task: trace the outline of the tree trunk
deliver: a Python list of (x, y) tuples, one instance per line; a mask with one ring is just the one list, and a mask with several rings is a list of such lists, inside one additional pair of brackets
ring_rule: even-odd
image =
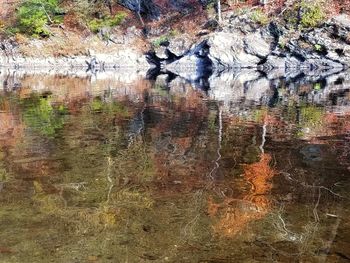
[(222, 16), (221, 12), (222, 14), (221, 9), (221, 0), (219, 0), (217, 1), (217, 5), (218, 19), (219, 23), (223, 22), (222, 21)]

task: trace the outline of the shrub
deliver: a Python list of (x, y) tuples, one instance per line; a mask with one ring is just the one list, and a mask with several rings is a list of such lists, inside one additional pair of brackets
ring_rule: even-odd
[(152, 42), (153, 47), (157, 48), (166, 43), (169, 41), (169, 35), (165, 35), (161, 36)]
[(261, 9), (257, 9), (253, 11), (250, 15), (250, 17), (253, 21), (262, 25), (264, 25), (268, 24), (269, 20), (269, 19), (266, 13), (264, 13)]
[(48, 24), (59, 23), (62, 21), (62, 12), (59, 8), (58, 0), (25, 0), (19, 7), (17, 11), (17, 25), (18, 31), (27, 34), (37, 37), (39, 36), (44, 37), (51, 35), (48, 28)]
[(324, 19), (326, 18), (326, 14), (323, 5), (324, 1), (320, 0), (312, 1), (308, 0), (304, 0), (294, 6), (292, 9), (285, 13), (285, 18), (288, 23), (294, 26), (299, 26), (302, 28), (311, 28), (316, 27), (321, 24)]
[(301, 20), (300, 22), (302, 27), (306, 28), (315, 27), (321, 24), (324, 19), (325, 19), (326, 15), (321, 1), (302, 1), (301, 6), (301, 10), (302, 14), (301, 15)]
[(92, 32), (97, 33), (103, 28), (106, 27), (110, 28), (113, 27), (120, 25), (126, 17), (128, 15), (124, 12), (119, 12), (114, 16), (104, 16), (103, 18), (99, 19), (95, 18), (88, 22), (88, 26)]
[(212, 9), (214, 9), (216, 5), (216, 0), (209, 0), (207, 1), (205, 6), (207, 10)]

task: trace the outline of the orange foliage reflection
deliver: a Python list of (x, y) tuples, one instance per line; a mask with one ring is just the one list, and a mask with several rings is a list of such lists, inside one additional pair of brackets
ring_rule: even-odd
[(271, 207), (271, 201), (268, 195), (272, 187), (271, 179), (277, 173), (274, 169), (270, 167), (271, 157), (269, 154), (262, 153), (261, 156), (260, 161), (249, 165), (244, 165), (244, 177), (251, 185), (249, 192), (238, 199), (230, 198), (225, 198), (223, 202), (219, 204), (215, 203), (212, 199), (209, 199), (208, 204), (208, 213), (213, 218), (217, 216), (219, 217), (218, 222), (213, 226), (214, 232), (228, 237), (232, 237), (239, 233), (248, 223), (261, 218), (267, 214)]

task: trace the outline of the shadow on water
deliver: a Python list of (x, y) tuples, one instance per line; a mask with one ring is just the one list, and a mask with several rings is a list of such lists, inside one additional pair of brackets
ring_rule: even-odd
[(302, 261), (307, 262), (347, 262), (350, 258), (349, 190), (350, 152), (350, 75), (344, 71), (338, 74), (276, 77), (259, 71), (243, 70), (190, 78), (186, 78), (173, 74), (157, 74), (145, 79), (141, 73), (129, 72), (68, 75), (16, 72), (0, 75), (3, 88), (0, 95), (0, 261), (10, 262), (274, 262)]

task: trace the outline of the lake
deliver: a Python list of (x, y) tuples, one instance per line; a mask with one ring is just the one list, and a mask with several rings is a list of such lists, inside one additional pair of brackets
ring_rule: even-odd
[(350, 262), (350, 75), (348, 71), (333, 75), (302, 75), (271, 78), (261, 72), (250, 70), (227, 72), (199, 78), (179, 77), (172, 74), (146, 77), (144, 72), (61, 73), (13, 71), (3, 70), (0, 74), (0, 262), (266, 262)]

